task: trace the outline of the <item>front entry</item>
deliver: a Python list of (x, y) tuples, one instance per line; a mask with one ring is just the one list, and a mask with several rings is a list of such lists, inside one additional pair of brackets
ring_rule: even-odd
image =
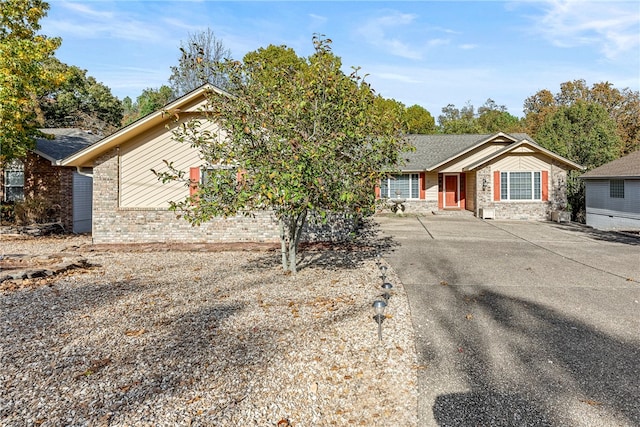
[(445, 175), (444, 178), (444, 208), (460, 208), (459, 201), (459, 177), (456, 173), (455, 175)]

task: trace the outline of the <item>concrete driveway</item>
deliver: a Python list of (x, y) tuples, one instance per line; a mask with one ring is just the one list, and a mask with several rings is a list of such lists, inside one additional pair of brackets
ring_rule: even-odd
[(614, 233), (602, 233), (579, 225), (538, 222), (481, 220), (474, 217), (424, 216), (382, 216), (377, 218), (384, 236), (391, 237), (395, 245), (385, 256), (406, 288), (411, 308), (419, 360), (419, 426), (640, 426), (640, 239)]

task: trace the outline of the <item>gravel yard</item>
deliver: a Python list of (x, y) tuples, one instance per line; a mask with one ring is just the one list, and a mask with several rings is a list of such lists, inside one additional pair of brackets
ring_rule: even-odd
[(379, 343), (371, 305), (380, 294), (381, 279), (376, 262), (363, 252), (334, 250), (304, 252), (303, 267), (296, 276), (282, 274), (276, 252), (257, 248), (220, 251), (204, 246), (193, 249), (152, 247), (93, 248), (88, 237), (19, 238), (0, 236), (0, 254), (79, 254), (94, 266), (88, 269), (71, 270), (53, 278), (37, 279), (0, 290), (0, 425), (7, 426), (325, 426), (333, 425), (410, 426), (417, 425), (417, 366), (410, 315), (404, 290), (392, 271), (388, 274), (394, 290), (383, 326), (383, 341)]

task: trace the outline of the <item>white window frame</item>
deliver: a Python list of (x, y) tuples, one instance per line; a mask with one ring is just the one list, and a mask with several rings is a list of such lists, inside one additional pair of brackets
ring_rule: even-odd
[[(14, 159), (9, 163), (5, 166), (3, 173), (3, 201), (7, 202), (11, 202), (22, 201), (24, 200), (24, 163), (17, 159)], [(9, 174), (18, 172), (22, 174), (22, 180), (21, 185), (11, 184), (13, 180), (9, 178)], [(9, 193), (14, 194), (14, 191), (9, 191), (9, 189), (21, 189), (20, 194), (16, 197), (9, 197)]]
[[(532, 202), (542, 201), (542, 171), (500, 171), (500, 198), (502, 201), (521, 202)], [(530, 184), (531, 198), (512, 198), (512, 187), (511, 189), (512, 181), (512, 174), (524, 174), (526, 173), (530, 174)], [(536, 188), (536, 176), (537, 175), (538, 184)]]
[[(401, 195), (400, 198), (404, 198), (410, 200), (418, 200), (420, 197), (420, 173), (403, 173), (401, 174), (397, 174), (391, 175), (382, 181), (380, 187), (380, 197), (383, 199), (394, 199), (399, 197), (395, 193), (391, 195), (392, 187), (391, 183), (395, 180), (400, 176), (409, 176), (409, 197), (405, 197)], [(383, 194), (385, 189), (387, 194)], [(415, 189), (415, 195), (413, 193)]]
[(616, 198), (625, 199), (625, 181), (622, 179), (611, 179), (609, 182), (609, 198)]

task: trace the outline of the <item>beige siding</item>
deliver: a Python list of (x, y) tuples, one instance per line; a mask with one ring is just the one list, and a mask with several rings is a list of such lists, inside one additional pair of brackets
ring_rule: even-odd
[(477, 191), (477, 182), (476, 173), (475, 172), (471, 173), (465, 173), (466, 179), (466, 209), (469, 210), (474, 211), (476, 206), (476, 199), (475, 195)]
[(437, 204), (438, 196), (438, 173), (431, 173), (427, 172), (425, 175), (425, 200), (433, 202), (434, 200)]
[[(160, 172), (168, 170), (163, 160), (171, 161), (177, 169), (185, 171), (188, 178), (189, 168), (201, 166), (202, 162), (198, 151), (187, 144), (175, 141), (170, 131), (163, 126), (148, 133), (139, 136), (120, 149), (120, 208), (165, 208), (169, 206), (169, 201), (182, 201), (190, 194), (188, 188), (182, 183), (175, 182), (164, 184), (160, 182), (151, 170), (153, 169)], [(203, 125), (203, 130), (216, 131), (216, 124)]]
[(470, 152), (463, 156), (459, 157), (438, 171), (445, 173), (452, 173), (459, 172), (465, 168), (466, 166), (474, 163), (486, 157), (491, 155), (509, 145), (508, 143), (501, 144), (499, 143), (492, 143), (490, 144), (486, 144)]
[(526, 153), (522, 154), (514, 153), (510, 153), (510, 155), (497, 160), (492, 166), (492, 170), (505, 171), (531, 171), (550, 170), (551, 166), (548, 159), (540, 155), (533, 153)]

